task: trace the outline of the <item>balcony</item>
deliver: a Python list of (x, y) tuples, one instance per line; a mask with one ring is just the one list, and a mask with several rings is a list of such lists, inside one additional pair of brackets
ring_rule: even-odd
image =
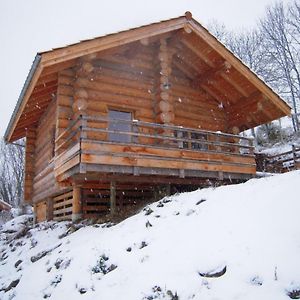
[(252, 138), (218, 132), (207, 131), (177, 126), (144, 122), (136, 120), (113, 119), (105, 117), (80, 115), (75, 121), (56, 138), (54, 168), (57, 181), (63, 182), (78, 174), (114, 174), (140, 176), (168, 176), (174, 178), (192, 178), (247, 179), (252, 177), (256, 172), (256, 168)]

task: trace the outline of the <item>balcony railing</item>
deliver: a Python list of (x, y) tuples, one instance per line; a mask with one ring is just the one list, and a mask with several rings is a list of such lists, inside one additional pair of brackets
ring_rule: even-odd
[[(72, 122), (69, 127), (58, 136), (56, 140), (56, 169), (67, 160), (78, 150), (81, 155), (86, 154), (95, 155), (108, 149), (104, 150), (104, 145), (116, 145), (111, 150), (111, 156), (116, 155), (115, 151), (123, 155), (129, 148), (133, 151), (126, 156), (142, 155), (139, 151), (143, 148), (143, 155), (155, 157), (159, 156), (162, 160), (167, 156), (169, 160), (192, 159), (203, 160), (203, 155), (198, 158), (196, 153), (206, 154), (205, 159), (208, 164), (213, 160), (217, 160), (221, 165), (223, 160), (235, 164), (241, 164), (248, 165), (253, 167), (254, 161), (254, 150), (252, 138), (230, 134), (177, 126), (145, 122), (136, 120), (130, 120), (109, 119), (105, 117), (93, 116), (80, 116)], [(102, 148), (88, 147), (87, 143), (92, 144), (102, 144)], [(127, 148), (117, 148), (118, 145), (127, 145)], [(139, 147), (138, 150), (132, 150), (134, 147)]]
[[(147, 146), (158, 146), (168, 148), (186, 149), (196, 151), (203, 151), (229, 153), (227, 152), (253, 155), (253, 139), (251, 138), (225, 133), (201, 130), (179, 126), (168, 125), (155, 123), (144, 122), (136, 120), (129, 121), (127, 120), (109, 119), (104, 117), (84, 116), (80, 115), (56, 140), (56, 150), (59, 152), (61, 148), (67, 148), (80, 139), (86, 139), (91, 138), (95, 141), (108, 141), (116, 143), (122, 143), (137, 144)], [(110, 129), (109, 126), (116, 124), (124, 124), (132, 126), (130, 131), (125, 131)]]

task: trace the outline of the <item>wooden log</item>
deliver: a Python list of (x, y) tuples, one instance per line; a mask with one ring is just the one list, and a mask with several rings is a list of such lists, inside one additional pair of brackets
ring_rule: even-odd
[(82, 207), (81, 190), (80, 186), (74, 185), (73, 186), (73, 193), (72, 210), (72, 221), (75, 222), (81, 219), (82, 217)]

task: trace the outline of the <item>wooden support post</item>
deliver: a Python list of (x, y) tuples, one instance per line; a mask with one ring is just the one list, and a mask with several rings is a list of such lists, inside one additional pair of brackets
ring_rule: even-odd
[(111, 181), (110, 186), (110, 214), (113, 215), (116, 213), (116, 183), (115, 181)]
[(154, 188), (153, 195), (154, 201), (157, 201), (161, 199), (161, 193), (160, 193), (161, 191), (159, 186), (155, 186)]
[(76, 185), (73, 185), (73, 195), (72, 212), (72, 221), (75, 222), (81, 219), (82, 217), (82, 203), (81, 194), (81, 190), (80, 186)]
[(46, 214), (47, 221), (53, 220), (53, 200), (54, 199), (51, 198), (47, 199), (47, 210), (46, 212), (47, 216)]
[(171, 184), (168, 184), (166, 185), (165, 196), (170, 196), (171, 194)]

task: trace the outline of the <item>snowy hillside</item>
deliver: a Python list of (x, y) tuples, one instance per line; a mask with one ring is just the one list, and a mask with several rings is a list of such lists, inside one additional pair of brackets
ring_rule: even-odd
[(224, 300), (239, 299), (298, 299), (300, 286), (300, 201), (299, 194), (300, 170), (263, 179), (251, 180), (244, 184), (205, 189), (173, 196), (162, 200), (149, 206), (136, 215), (114, 226), (108, 224), (84, 226), (77, 230), (80, 225), (72, 226), (68, 223), (43, 223), (27, 231), (23, 223), (29, 222), (28, 217), (19, 217), (4, 225), (1, 232), (0, 251), (0, 299), (18, 299), (23, 300), (48, 299), (103, 299), (107, 300), (178, 299), (220, 299)]

